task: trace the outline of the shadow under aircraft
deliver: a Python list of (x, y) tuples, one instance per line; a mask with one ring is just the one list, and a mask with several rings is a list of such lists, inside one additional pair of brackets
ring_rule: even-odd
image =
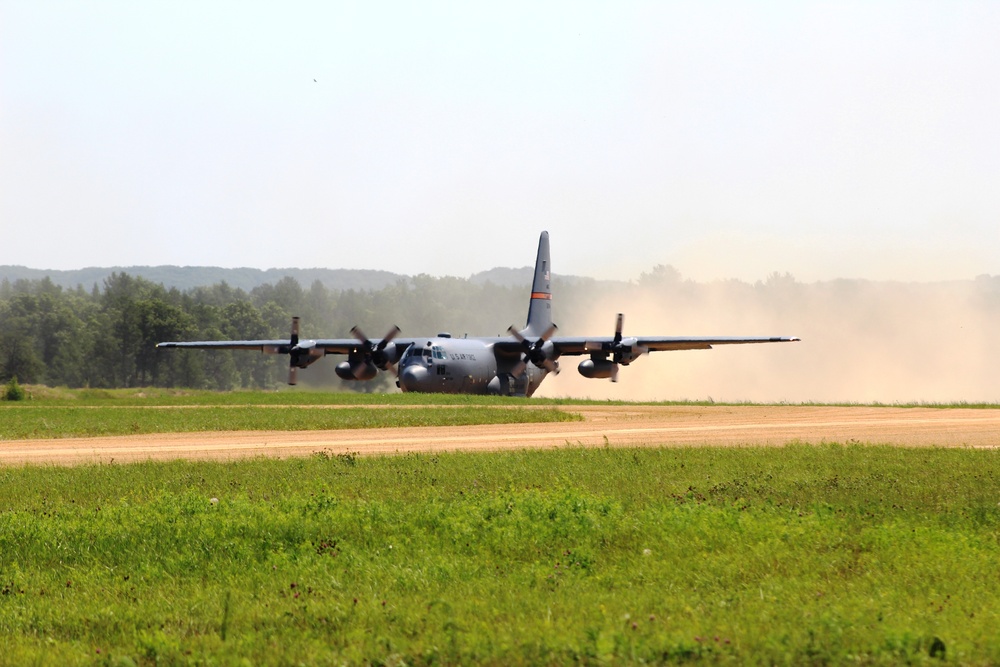
[(405, 392), (531, 396), (548, 374), (559, 374), (559, 358), (566, 356), (587, 356), (578, 365), (578, 372), (586, 378), (606, 378), (616, 382), (620, 368), (651, 352), (678, 350), (709, 349), (717, 345), (772, 343), (798, 341), (798, 337), (711, 337), (623, 336), (623, 314), (617, 314), (614, 336), (563, 337), (555, 335), (558, 329), (552, 320), (551, 270), (548, 232), (542, 232), (539, 241), (526, 325), (523, 329), (509, 328), (510, 337), (476, 337), (454, 338), (447, 334), (422, 337), (401, 337), (399, 327), (394, 327), (380, 341), (372, 341), (356, 326), (351, 331), (353, 338), (335, 339), (302, 339), (299, 334), (299, 317), (292, 317), (291, 334), (289, 340), (254, 340), (163, 342), (156, 347), (235, 350), (251, 350), (272, 354), (284, 354), (289, 356), (289, 384), (296, 385), (298, 369), (305, 368), (327, 355), (346, 355), (346, 359), (337, 365), (336, 372), (341, 379), (353, 381), (372, 380), (380, 371), (396, 373), (398, 387)]

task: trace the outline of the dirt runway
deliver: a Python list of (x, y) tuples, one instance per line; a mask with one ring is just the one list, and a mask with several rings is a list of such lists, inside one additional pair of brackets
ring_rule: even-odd
[(583, 421), (561, 423), (290, 432), (218, 432), (0, 442), (0, 464), (45, 464), (66, 465), (91, 462), (123, 462), (154, 459), (232, 459), (257, 456), (288, 457), (323, 452), (367, 455), (415, 452), (492, 450), (570, 446), (648, 446), (665, 445), (738, 446), (781, 445), (789, 443), (853, 442), (910, 446), (993, 447), (1000, 445), (1000, 409), (962, 409), (781, 406), (565, 406), (565, 410), (583, 415)]

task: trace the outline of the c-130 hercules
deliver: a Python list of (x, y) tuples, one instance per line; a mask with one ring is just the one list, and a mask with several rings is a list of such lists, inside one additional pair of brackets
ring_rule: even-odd
[(347, 355), (347, 360), (337, 364), (336, 374), (344, 380), (361, 381), (373, 379), (379, 371), (397, 372), (397, 386), (404, 392), (487, 394), (531, 396), (548, 374), (559, 372), (558, 359), (562, 356), (590, 355), (577, 366), (580, 374), (588, 378), (608, 378), (616, 382), (620, 366), (626, 366), (648, 352), (674, 350), (709, 349), (716, 345), (787, 342), (798, 341), (798, 337), (707, 337), (623, 336), (623, 315), (618, 313), (614, 336), (563, 337), (554, 335), (557, 329), (551, 318), (550, 256), (548, 232), (542, 232), (539, 241), (526, 325), (522, 330), (509, 327), (510, 337), (453, 338), (446, 333), (431, 337), (398, 338), (399, 328), (394, 326), (381, 341), (370, 341), (357, 326), (350, 331), (355, 338), (304, 340), (299, 337), (299, 317), (293, 317), (290, 340), (204, 341), (158, 343), (157, 348), (182, 348), (248, 350), (289, 355), (290, 369), (288, 384), (297, 384), (297, 369), (306, 367), (328, 354)]

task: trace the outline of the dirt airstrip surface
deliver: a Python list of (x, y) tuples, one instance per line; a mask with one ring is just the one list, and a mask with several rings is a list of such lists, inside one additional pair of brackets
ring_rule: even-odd
[(62, 465), (90, 462), (122, 462), (153, 459), (230, 459), (258, 456), (286, 457), (307, 455), (318, 452), (370, 455), (415, 452), (492, 450), (570, 446), (644, 446), (667, 445), (734, 446), (782, 445), (789, 443), (853, 442), (910, 446), (993, 447), (1000, 445), (1000, 409), (889, 408), (804, 406), (567, 406), (561, 409), (582, 415), (584, 421), (534, 424), (282, 432), (211, 432), (91, 438), (0, 441), (0, 464), (42, 463)]

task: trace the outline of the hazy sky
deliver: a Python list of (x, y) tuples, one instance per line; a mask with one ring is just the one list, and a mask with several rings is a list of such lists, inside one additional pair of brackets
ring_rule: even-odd
[(87, 2), (0, 0), (0, 263), (60, 269), (115, 265), (189, 265), (358, 268), (463, 276), (491, 267), (530, 265), (540, 229), (550, 230), (556, 272), (629, 280), (659, 264), (673, 264), (686, 278), (758, 280), (777, 270), (806, 281), (848, 277), (930, 280), (1000, 273), (1000, 2), (460, 2)]

